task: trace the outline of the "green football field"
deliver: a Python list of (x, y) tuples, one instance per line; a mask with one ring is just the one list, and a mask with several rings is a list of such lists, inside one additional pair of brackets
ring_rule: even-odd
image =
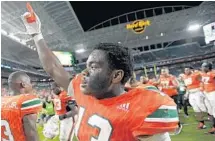
[[(204, 132), (206, 132), (210, 129), (211, 125), (211, 123), (210, 122), (206, 122), (207, 126), (207, 129), (202, 130), (198, 130), (196, 129), (197, 125), (197, 123), (194, 116), (193, 112), (190, 109), (190, 114), (189, 118), (184, 118), (183, 113), (183, 111), (180, 115), (180, 120), (183, 124), (183, 128), (181, 133), (180, 134), (175, 136), (171, 136), (172, 141), (215, 141), (215, 136), (211, 135), (204, 134)], [(42, 127), (38, 126), (38, 129), (40, 137), (40, 141), (59, 141), (59, 139), (57, 136), (56, 138), (51, 140), (49, 139), (45, 139), (42, 133)]]

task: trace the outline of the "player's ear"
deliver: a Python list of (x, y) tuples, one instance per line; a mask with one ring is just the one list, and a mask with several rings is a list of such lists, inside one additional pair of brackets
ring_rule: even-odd
[(124, 75), (124, 71), (122, 70), (114, 70), (113, 73), (112, 83), (117, 83), (121, 82), (122, 78), (123, 80)]
[(26, 84), (22, 82), (20, 84), (21, 88), (25, 88), (26, 86)]

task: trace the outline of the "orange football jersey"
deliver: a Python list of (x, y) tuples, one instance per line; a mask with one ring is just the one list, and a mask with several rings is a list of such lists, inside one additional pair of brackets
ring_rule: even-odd
[(175, 104), (171, 98), (166, 95), (155, 90), (149, 90), (136, 88), (132, 89), (124, 94), (116, 97), (99, 100), (91, 96), (83, 94), (80, 89), (81, 75), (78, 75), (72, 82), (76, 101), (79, 106), (78, 120), (77, 120), (73, 135), (72, 140), (75, 138), (76, 140), (83, 141), (101, 140), (104, 141), (135, 141), (138, 136), (143, 135), (152, 135), (165, 132), (172, 131), (178, 127), (178, 116)]
[(201, 73), (203, 85), (203, 90), (206, 92), (210, 92), (215, 91), (215, 72), (211, 72), (213, 71), (206, 73)]
[(22, 121), (24, 116), (30, 114), (36, 114), (41, 110), (42, 106), (40, 99), (39, 99), (34, 95), (26, 94), (22, 94), (22, 95), (2, 97), (1, 102), (1, 140), (16, 141), (25, 141), (25, 135), (23, 125), (23, 121)]
[(177, 80), (176, 79), (175, 77), (171, 75), (168, 77), (163, 77), (161, 74), (160, 79), (160, 83), (158, 87), (160, 87), (162, 92), (163, 92), (168, 95), (171, 96), (177, 95), (177, 89), (173, 88), (168, 88), (169, 86), (173, 86), (173, 81)]
[(58, 115), (62, 115), (66, 113), (67, 113), (66, 108), (68, 100), (72, 100), (72, 97), (68, 96), (66, 91), (62, 91), (59, 95), (60, 96), (55, 95), (55, 97), (53, 101), (54, 101), (54, 105), (55, 113)]
[(182, 77), (186, 86), (188, 90), (199, 88), (200, 88), (200, 84), (201, 82), (199, 78), (200, 77), (201, 77), (199, 72), (194, 72), (190, 75), (185, 75), (185, 73)]

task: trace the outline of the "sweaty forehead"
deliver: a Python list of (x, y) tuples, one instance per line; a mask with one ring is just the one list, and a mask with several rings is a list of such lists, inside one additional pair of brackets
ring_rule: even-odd
[(89, 56), (87, 62), (88, 63), (102, 63), (106, 62), (106, 58), (107, 60), (105, 52), (101, 50), (94, 50)]

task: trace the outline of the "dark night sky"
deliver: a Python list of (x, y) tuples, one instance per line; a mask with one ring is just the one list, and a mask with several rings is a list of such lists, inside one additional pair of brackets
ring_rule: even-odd
[(196, 6), (200, 4), (202, 2), (198, 1), (138, 1), (134, 2), (128, 1), (123, 2), (123, 1), (118, 2), (116, 1), (90, 1), (73, 1), (69, 3), (71, 3), (76, 14), (81, 24), (85, 31), (92, 27), (93, 26), (100, 23), (101, 22), (107, 20), (111, 18), (125, 13), (130, 12), (141, 9), (156, 7), (160, 6), (164, 6), (183, 5)]

